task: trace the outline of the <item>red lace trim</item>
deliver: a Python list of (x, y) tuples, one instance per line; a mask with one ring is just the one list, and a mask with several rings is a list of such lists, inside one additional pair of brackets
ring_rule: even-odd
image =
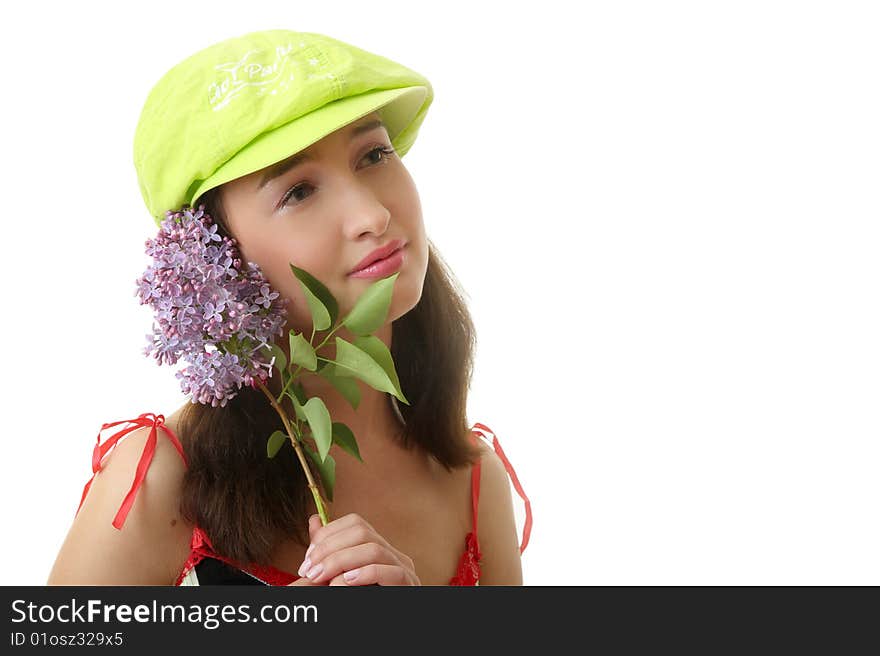
[(480, 567), (481, 553), (479, 549), (478, 541), (474, 532), (470, 532), (466, 537), (466, 547), (465, 551), (462, 555), (458, 567), (457, 574), (453, 577), (449, 583), (450, 586), (476, 586), (480, 576)]
[(196, 566), (204, 557), (208, 556), (222, 561), (232, 566), (252, 574), (258, 578), (274, 586), (286, 586), (300, 577), (271, 566), (252, 565), (248, 567), (243, 567), (233, 560), (216, 553), (210, 540), (205, 532), (200, 527), (194, 526), (191, 542), (191, 553), (177, 578), (174, 585), (179, 586), (189, 570)]
[[(204, 557), (209, 556), (220, 560), (232, 566), (252, 574), (258, 578), (274, 586), (285, 586), (300, 578), (299, 576), (271, 566), (252, 565), (248, 567), (243, 567), (233, 560), (220, 555), (215, 552), (208, 536), (200, 527), (195, 526), (193, 532), (191, 543), (191, 553), (173, 585), (179, 586), (187, 573), (201, 561)], [(466, 548), (461, 557), (456, 575), (450, 581), (449, 586), (475, 586), (480, 576), (479, 562), (481, 555), (475, 534), (471, 532), (466, 537)]]

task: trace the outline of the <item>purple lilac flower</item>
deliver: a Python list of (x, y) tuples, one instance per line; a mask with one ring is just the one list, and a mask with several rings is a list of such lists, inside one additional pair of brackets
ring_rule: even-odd
[(255, 387), (258, 381), (264, 384), (273, 371), (268, 349), (262, 348), (274, 341), (273, 336), (284, 334), (288, 300), (274, 292), (255, 263), (248, 262), (246, 270), (241, 270), (242, 259), (235, 240), (217, 235), (217, 226), (201, 205), (197, 212), (186, 206), (177, 212), (168, 211), (156, 238), (145, 241), (146, 251), (154, 260), (137, 281), (136, 295), (142, 305), (149, 304), (154, 310), (155, 321), (143, 355), (153, 355), (159, 364), (176, 364), (182, 356), (189, 365), (176, 373), (184, 393), (192, 395), (192, 402), (224, 407), (243, 385)]

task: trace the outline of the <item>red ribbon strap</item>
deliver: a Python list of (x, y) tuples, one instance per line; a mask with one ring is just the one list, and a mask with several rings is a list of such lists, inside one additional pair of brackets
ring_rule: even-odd
[(522, 554), (527, 546), (529, 541), (532, 524), (532, 516), (530, 502), (524, 491), (512, 466), (503, 451), (495, 433), (487, 426), (481, 423), (475, 423), (474, 426), (479, 429), (485, 436), (487, 432), (492, 435), (493, 441), (493, 447), (503, 462), (517, 492), (523, 500), (525, 504), (526, 516), (525, 524), (523, 530), (523, 538), (520, 547), (520, 553)]
[[(184, 463), (188, 465), (182, 446), (174, 432), (164, 424), (164, 416), (160, 414), (143, 413), (135, 419), (125, 420), (103, 424), (97, 436), (97, 442), (93, 450), (92, 465), (93, 474), (85, 486), (76, 515), (81, 508), (94, 477), (100, 469), (104, 458), (122, 437), (139, 428), (150, 426), (151, 430), (138, 464), (134, 480), (112, 523), (115, 528), (121, 529), (130, 510), (138, 490), (144, 479), (153, 457), (157, 441), (157, 429), (161, 427), (168, 436), (183, 459)], [(100, 441), (101, 433), (108, 428), (124, 423), (131, 423), (135, 425), (123, 429), (111, 436), (103, 445)]]

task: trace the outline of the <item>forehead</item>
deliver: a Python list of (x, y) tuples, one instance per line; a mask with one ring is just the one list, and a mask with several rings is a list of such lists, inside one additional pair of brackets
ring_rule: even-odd
[(247, 176), (256, 180), (257, 189), (261, 189), (273, 179), (282, 175), (294, 167), (313, 158), (316, 149), (323, 148), (325, 143), (329, 141), (340, 140), (343, 146), (361, 134), (368, 132), (385, 132), (386, 130), (380, 114), (376, 111), (350, 122), (325, 136), (308, 147), (297, 152), (280, 161), (266, 167)]

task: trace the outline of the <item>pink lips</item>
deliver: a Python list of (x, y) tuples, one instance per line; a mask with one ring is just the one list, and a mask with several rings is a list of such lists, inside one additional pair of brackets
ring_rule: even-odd
[(379, 260), (386, 258), (399, 248), (405, 245), (404, 241), (400, 239), (389, 241), (389, 242), (381, 247), (377, 248), (361, 259), (349, 273), (366, 268), (369, 265)]
[(350, 273), (350, 276), (356, 278), (381, 278), (386, 277), (398, 270), (402, 266), (405, 256), (405, 244), (383, 259), (378, 260), (363, 268)]

